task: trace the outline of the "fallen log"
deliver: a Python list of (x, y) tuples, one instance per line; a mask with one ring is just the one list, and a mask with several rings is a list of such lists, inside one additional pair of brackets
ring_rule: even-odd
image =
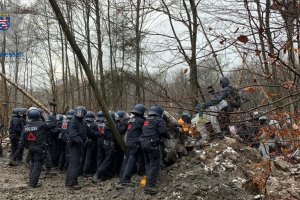
[(50, 114), (51, 112), (48, 108), (41, 103), (32, 96), (20, 86), (12, 80), (7, 76), (1, 72), (0, 71), (0, 76), (3, 78), (9, 83), (16, 88), (25, 96), (32, 102), (40, 108), (44, 110), (47, 114)]

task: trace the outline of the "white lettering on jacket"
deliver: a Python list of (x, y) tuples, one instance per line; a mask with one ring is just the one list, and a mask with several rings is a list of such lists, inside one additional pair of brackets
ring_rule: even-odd
[(36, 126), (32, 126), (34, 127), (25, 127), (25, 132), (33, 131), (37, 131), (38, 129), (38, 127)]

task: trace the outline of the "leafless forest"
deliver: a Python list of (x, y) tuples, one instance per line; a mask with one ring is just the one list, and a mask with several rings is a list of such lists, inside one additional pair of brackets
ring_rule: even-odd
[[(115, 110), (119, 109), (128, 110), (137, 102), (142, 102), (148, 105), (159, 104), (176, 113), (185, 108), (192, 110), (196, 104), (210, 98), (205, 89), (211, 84), (218, 88), (218, 81), (221, 76), (229, 76), (234, 85), (246, 91), (250, 100), (244, 108), (245, 112), (254, 110), (273, 111), (278, 109), (295, 113), (298, 109), (298, 94), (300, 46), (299, 29), (299, 2), (295, 0), (237, 1), (233, 0), (213, 1), (207, 0), (197, 1), (193, 0), (185, 1), (153, 0), (122, 1), (116, 0), (101, 1), (97, 0), (56, 0), (66, 25), (60, 25), (49, 1), (23, 1), (1, 0), (1, 13), (11, 16), (11, 27), (6, 31), (1, 31), (1, 53), (22, 52), (22, 56), (18, 57), (1, 56), (1, 72), (46, 106), (54, 98), (58, 104), (58, 112), (62, 113), (77, 105), (83, 105), (92, 110), (100, 110), (94, 90), (98, 90), (108, 109)], [(12, 108), (18, 106), (28, 107), (34, 104), (16, 88), (8, 83), (2, 75), (1, 80), (1, 119), (5, 125)], [(78, 58), (78, 52), (74, 49), (65, 33), (64, 28), (68, 30), (82, 56)], [(90, 74), (94, 83), (89, 79)]]

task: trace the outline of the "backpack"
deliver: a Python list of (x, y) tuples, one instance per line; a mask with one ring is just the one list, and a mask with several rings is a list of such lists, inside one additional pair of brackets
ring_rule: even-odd
[(240, 108), (242, 103), (242, 96), (244, 96), (242, 91), (234, 87), (232, 87), (232, 89), (227, 100), (228, 103), (234, 108)]

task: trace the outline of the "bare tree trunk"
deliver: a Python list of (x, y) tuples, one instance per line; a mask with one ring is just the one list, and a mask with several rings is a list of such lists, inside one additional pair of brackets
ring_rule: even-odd
[[(195, 105), (199, 103), (198, 96), (198, 88), (200, 93), (203, 100), (204, 101), (205, 101), (204, 94), (203, 96), (202, 90), (198, 82), (197, 59), (196, 61), (197, 39), (197, 31), (198, 23), (197, 19), (198, 17), (197, 8), (195, 2), (195, 0), (189, 0), (190, 4), (190, 8), (188, 8), (184, 0), (183, 4), (185, 8), (189, 23), (189, 29), (191, 48), (191, 56), (189, 60), (190, 74), (190, 82), (191, 92), (194, 96), (195, 97), (193, 103)], [(189, 10), (191, 10), (192, 16), (190, 14)]]
[[(85, 25), (87, 42), (88, 62), (88, 66), (89, 65), (92, 72), (93, 72), (93, 68), (92, 55), (91, 49), (90, 32), (89, 24), (90, 20), (90, 17), (89, 17), (91, 13), (90, 10), (90, 5), (89, 1), (87, 1), (85, 2), (86, 14), (86, 21)], [(86, 87), (88, 91), (88, 104), (90, 108), (92, 104), (92, 92), (90, 87), (88, 86), (90, 85), (86, 85)]]
[(81, 105), (81, 90), (80, 86), (79, 73), (79, 67), (80, 67), (77, 61), (77, 59), (74, 51), (73, 53), (74, 61), (76, 81), (77, 88), (76, 92), (77, 90), (77, 101), (76, 103)]
[[(16, 56), (15, 74), (15, 82), (18, 83), (18, 79), (19, 65), (19, 58), (20, 57)], [(17, 90), (18, 92), (17, 88), (15, 88), (14, 95), (14, 106), (15, 108), (18, 104), (18, 97)], [(16, 39), (15, 43), (16, 41), (16, 52), (20, 51), (19, 50), (19, 39), (17, 34), (15, 34)]]
[[(257, 3), (257, 9), (259, 24), (259, 32), (260, 30), (259, 37), (260, 45), (262, 52), (262, 63), (264, 67), (264, 71), (267, 77), (268, 75), (269, 77), (270, 72), (267, 60), (266, 49), (263, 36), (263, 31), (264, 29), (263, 22), (264, 24), (263, 19), (261, 12), (261, 10), (260, 1), (258, 0)], [(261, 56), (260, 57), (261, 59)]]
[[(172, 20), (172, 16), (169, 10), (169, 6), (166, 4), (165, 0), (161, 0), (167, 13), (173, 34), (177, 42), (179, 51), (183, 56), (185, 60), (189, 66), (190, 70), (190, 95), (193, 97), (192, 102), (194, 105), (198, 103), (199, 99), (199, 92), (203, 103), (205, 100), (205, 98), (203, 94), (202, 89), (199, 84), (197, 78), (198, 75), (196, 58), (197, 32), (198, 23), (197, 20), (198, 15), (197, 14), (197, 4), (195, 4), (195, 0), (189, 0), (190, 6), (190, 8), (187, 7), (186, 1), (183, 0), (183, 5), (188, 19), (186, 24), (184, 25), (188, 26), (188, 30), (190, 35), (191, 53), (191, 55), (188, 55), (185, 49), (182, 44), (182, 42), (179, 38), (177, 34)], [(192, 17), (191, 15), (190, 11), (192, 12)]]
[[(67, 98), (67, 102), (71, 101), (71, 107), (73, 108), (75, 103), (74, 102), (74, 92), (71, 92), (71, 91), (73, 87), (71, 87), (71, 83), (73, 79), (71, 75), (70, 64), (69, 66), (68, 50), (68, 45), (67, 38), (65, 38), (65, 43), (64, 41), (65, 46), (65, 50), (66, 64), (66, 85), (68, 93)], [(70, 105), (68, 102), (68, 106)], [(68, 78), (69, 76), (69, 80)]]
[[(2, 86), (1, 91), (2, 95), (2, 99), (3, 117), (2, 123), (4, 126), (4, 130), (7, 130), (8, 120), (8, 106), (9, 100), (8, 89), (5, 78), (3, 76), (2, 78)], [(2, 49), (2, 54), (4, 54), (5, 56), (6, 48), (6, 32), (3, 32)], [(4, 55), (1, 59), (1, 62), (2, 74), (6, 75), (5, 64), (5, 57)]]
[(113, 94), (115, 94), (115, 75), (113, 63), (113, 44), (111, 30), (111, 0), (107, 0), (108, 5), (107, 12), (108, 28), (109, 46), (109, 55), (110, 67), (111, 73), (110, 71), (111, 79), (111, 90), (110, 101), (113, 102), (112, 104), (113, 110), (115, 107), (114, 103), (115, 103), (114, 99)]
[(136, 102), (134, 103), (140, 103), (142, 99), (141, 98), (141, 90), (140, 86), (142, 83), (141, 84), (140, 71), (140, 40), (141, 36), (140, 27), (140, 14), (141, 4), (141, 0), (137, 0), (136, 11), (135, 31), (135, 36), (136, 58), (136, 80), (137, 78), (136, 85)]
[(96, 27), (97, 35), (98, 53), (98, 66), (100, 70), (100, 84), (103, 97), (103, 99), (106, 103), (106, 92), (104, 76), (103, 61), (102, 41), (102, 35), (100, 25), (101, 25), (100, 18), (99, 0), (95, 0), (96, 16)]
[(55, 99), (57, 99), (56, 86), (55, 81), (54, 66), (53, 68), (52, 57), (51, 47), (50, 36), (50, 32), (49, 21), (47, 17), (46, 21), (47, 29), (47, 37), (48, 51), (49, 57), (50, 71), (50, 75), (49, 75), (51, 86), (52, 93), (52, 97)]
[[(270, 23), (270, 10), (271, 4), (270, 0), (266, 0), (266, 13), (265, 18), (266, 34), (268, 42), (270, 56), (275, 56), (275, 50), (272, 37)], [(274, 62), (271, 64), (272, 68), (272, 81), (273, 85), (277, 85), (279, 84), (277, 80), (277, 67), (275, 62)], [(273, 88), (272, 91), (272, 93), (278, 94), (280, 92), (279, 89), (275, 88)], [(279, 97), (275, 95), (273, 98), (273, 96), (269, 97), (274, 101)], [(278, 103), (279, 105), (277, 106), (280, 106), (280, 102)]]
[(63, 34), (60, 26), (59, 28), (60, 32), (61, 44), (61, 48), (62, 64), (62, 79), (63, 83), (62, 88), (63, 86), (62, 90), (63, 94), (62, 95), (62, 101), (61, 110), (65, 110), (66, 109), (67, 93), (66, 75), (65, 66), (65, 62), (64, 55), (65, 57), (64, 46), (64, 41)]

